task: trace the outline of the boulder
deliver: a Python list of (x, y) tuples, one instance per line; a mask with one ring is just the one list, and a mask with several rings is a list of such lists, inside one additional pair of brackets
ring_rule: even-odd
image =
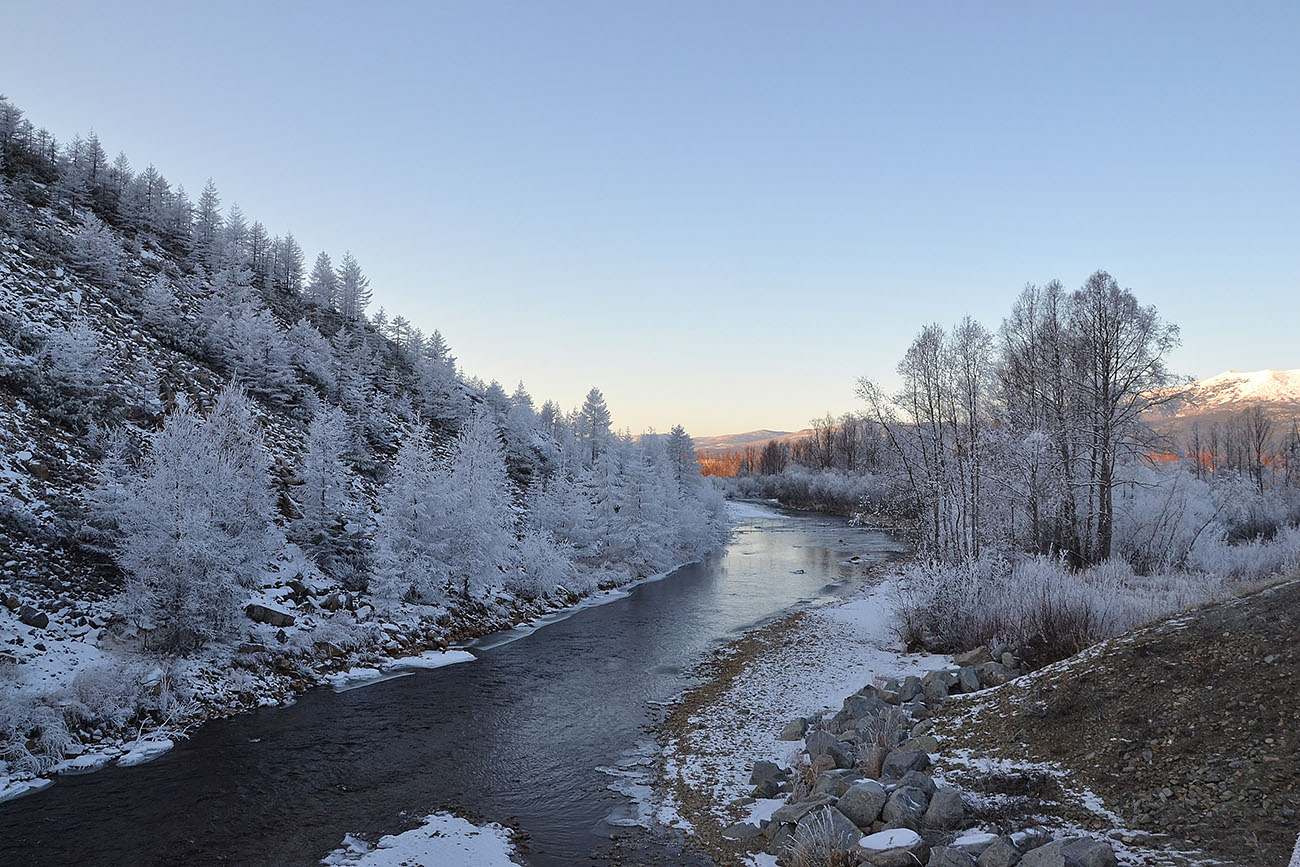
[(951, 847), (938, 847), (931, 850), (927, 867), (976, 867), (976, 859), (970, 854), (962, 849)]
[(875, 717), (888, 712), (891, 705), (878, 696), (874, 689), (870, 694), (865, 695), (861, 694), (851, 696), (845, 700), (841, 713), (844, 718), (863, 719)]
[(796, 824), (809, 812), (819, 807), (833, 803), (834, 798), (826, 795), (820, 795), (798, 803), (784, 805), (776, 809), (770, 816), (770, 821), (779, 824)]
[(958, 685), (962, 693), (970, 693), (978, 691), (981, 687), (981, 682), (974, 668), (970, 666), (963, 666), (958, 673)]
[(852, 784), (840, 797), (836, 808), (859, 827), (865, 829), (870, 828), (888, 799), (888, 795), (880, 784), (872, 780), (865, 780)]
[(946, 700), (950, 694), (950, 687), (942, 680), (934, 680), (924, 686), (923, 696), (927, 702), (933, 704), (939, 704)]
[(5, 607), (11, 610), (16, 610), (21, 607), (21, 602), (18, 596), (11, 594), (4, 596), (2, 601)]
[(835, 757), (828, 753), (821, 753), (811, 760), (810, 770), (812, 774), (817, 775), (837, 769), (839, 766)]
[(49, 623), (49, 616), (45, 613), (29, 605), (24, 605), (19, 608), (18, 613), (19, 620), (24, 624), (31, 627), (39, 629), (43, 629), (47, 627)]
[(909, 771), (899, 780), (896, 787), (910, 786), (921, 789), (925, 794), (927, 798), (932, 798), (936, 791), (936, 785), (930, 777), (918, 771)]
[(324, 610), (332, 612), (342, 610), (346, 605), (344, 596), (337, 591), (330, 594), (320, 601), (320, 608)]
[(805, 739), (806, 748), (810, 757), (814, 760), (824, 755), (830, 756), (834, 762), (831, 768), (852, 768), (856, 763), (856, 757), (853, 748), (828, 732), (822, 731), (813, 731)]
[(829, 771), (821, 774), (816, 778), (812, 792), (816, 795), (827, 795), (837, 798), (843, 797), (853, 782), (844, 773), (837, 771)]
[(768, 779), (774, 779), (781, 783), (788, 778), (789, 772), (772, 762), (761, 760), (755, 762), (749, 781), (753, 785)]
[(1007, 837), (998, 837), (979, 854), (977, 863), (979, 867), (1016, 867), (1022, 858), (1021, 854)]
[(723, 838), (731, 840), (747, 840), (757, 838), (761, 833), (761, 829), (754, 825), (749, 823), (737, 823), (723, 830), (721, 834)]
[(788, 825), (780, 825), (771, 838), (768, 846), (766, 850), (768, 854), (779, 856), (786, 854), (793, 837), (793, 831)]
[(979, 647), (966, 652), (954, 655), (953, 659), (955, 664), (962, 667), (974, 666), (990, 661), (994, 658), (988, 647)]
[(965, 809), (963, 801), (957, 791), (951, 788), (938, 789), (931, 797), (929, 805), (923, 818), (923, 824), (928, 827), (944, 829), (953, 829), (959, 827), (965, 819)]
[(872, 865), (872, 867), (912, 867), (926, 863), (929, 853), (928, 846), (916, 832), (908, 829), (891, 829), (872, 834), (861, 838), (857, 850), (861, 863)]
[(1001, 838), (997, 834), (989, 832), (966, 832), (952, 841), (949, 846), (966, 852), (976, 858)]
[(794, 833), (795, 842), (828, 840), (837, 848), (845, 850), (853, 850), (861, 836), (861, 830), (837, 809), (831, 806), (824, 806), (808, 813), (797, 823)]
[(1027, 852), (1019, 862), (1020, 867), (1116, 867), (1117, 859), (1110, 844), (1091, 837), (1075, 837), (1055, 841)]
[(781, 782), (773, 778), (767, 778), (754, 785), (750, 793), (750, 797), (757, 799), (768, 799), (776, 797), (781, 791)]
[(923, 687), (920, 678), (913, 676), (908, 676), (903, 681), (898, 690), (899, 699), (901, 703), (906, 703), (911, 701), (923, 693)]
[(882, 809), (881, 818), (889, 825), (896, 828), (909, 828), (917, 831), (922, 827), (923, 819), (928, 807), (928, 801), (923, 790), (915, 787), (908, 786), (895, 789), (890, 795)]
[(928, 753), (923, 750), (900, 750), (892, 750), (886, 757), (882, 763), (881, 774), (882, 779), (899, 779), (909, 771), (924, 771), (931, 765)]
[(924, 687), (935, 682), (941, 682), (950, 690), (957, 685), (958, 679), (956, 672), (948, 669), (937, 669), (929, 672), (922, 677), (922, 686)]
[(878, 745), (864, 747), (860, 752), (858, 767), (864, 775), (873, 778), (879, 778), (884, 761), (889, 751), (886, 747)]
[(262, 623), (281, 628), (294, 625), (295, 620), (294, 615), (258, 604), (254, 603), (245, 607), (245, 615), (255, 622)]
[(1010, 835), (1010, 841), (1022, 854), (1032, 849), (1040, 847), (1052, 842), (1052, 834), (1041, 828), (1030, 828)]
[(787, 723), (778, 737), (778, 740), (785, 741), (796, 741), (803, 738), (808, 724), (806, 720), (801, 717), (794, 719)]
[(975, 667), (977, 677), (981, 684), (988, 687), (998, 686), (1006, 683), (1010, 678), (1010, 671), (1008, 667), (998, 662), (985, 662)]

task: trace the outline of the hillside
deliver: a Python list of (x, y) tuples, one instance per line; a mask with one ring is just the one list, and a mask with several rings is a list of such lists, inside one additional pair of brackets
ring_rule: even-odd
[(1283, 865), (1300, 833), (1300, 764), (1296, 762), (1300, 696), (1293, 684), (1300, 647), (1300, 582), (1292, 582), (1204, 607), (1111, 640), (1016, 682), (946, 706), (935, 720), (935, 733), (955, 756), (992, 756), (983, 763), (946, 762), (945, 773), (978, 796), (984, 821), (1012, 825), (1032, 815), (1098, 830), (1125, 829), (1113, 837), (1164, 853), (1168, 864)]
[(760, 448), (771, 440), (786, 442), (804, 438), (812, 434), (811, 428), (792, 432), (763, 429), (741, 433), (700, 437), (695, 440), (697, 451), (703, 456), (714, 456), (743, 450), (748, 447)]
[(377, 675), (397, 657), (419, 666), (456, 660), (423, 652), (572, 603), (580, 596), (669, 569), (715, 547), (727, 534), (722, 499), (694, 469), (693, 443), (685, 430), (636, 439), (615, 436), (602, 393), (593, 388), (582, 408), (537, 407), (521, 382), (512, 392), (463, 374), (438, 331), (427, 334), (401, 317), (368, 311), (370, 284), (353, 255), (318, 255), (310, 272), (292, 234), (276, 236), (221, 201), (211, 180), (196, 203), (151, 167), (137, 174), (123, 154), (110, 165), (94, 135), (59, 146), (0, 97), (0, 551), (0, 789), (54, 769), (91, 767), (130, 751), (143, 732), (162, 742), (209, 717), (278, 701), (352, 666)]

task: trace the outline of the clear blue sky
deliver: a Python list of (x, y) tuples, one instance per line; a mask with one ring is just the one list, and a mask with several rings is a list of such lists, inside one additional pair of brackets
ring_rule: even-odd
[(754, 3), (750, 2), (88, 3), (6, 0), (0, 90), (63, 140), (93, 127), (111, 154), (121, 149), (196, 194), (206, 177), (273, 232), (292, 230), (309, 253), (353, 251), (373, 281), (375, 303), (445, 335), (468, 372), (574, 406), (593, 383), (605, 390), (618, 427), (665, 429), (680, 420), (697, 434), (804, 426), (811, 416), (851, 408), (857, 375), (893, 381), (893, 366), (920, 325), (972, 314), (994, 328), (1024, 282), (1059, 278), (1072, 288), (1102, 267), (1184, 329), (1174, 367), (1198, 378), (1230, 368), (1300, 367), (1300, 3)]

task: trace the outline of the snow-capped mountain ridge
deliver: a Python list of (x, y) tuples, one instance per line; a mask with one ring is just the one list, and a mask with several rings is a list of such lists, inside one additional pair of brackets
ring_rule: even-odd
[(1279, 408), (1300, 407), (1300, 369), (1282, 370), (1267, 369), (1255, 371), (1241, 371), (1231, 370), (1194, 383), (1187, 390), (1187, 399), (1179, 403), (1176, 416), (1183, 417), (1243, 408), (1253, 405), (1262, 405)]

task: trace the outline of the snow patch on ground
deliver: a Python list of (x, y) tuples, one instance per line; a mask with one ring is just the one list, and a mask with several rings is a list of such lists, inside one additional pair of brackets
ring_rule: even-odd
[(345, 835), (342, 846), (328, 854), (320, 863), (324, 865), (355, 865), (359, 867), (492, 867), (514, 867), (518, 863), (511, 858), (517, 853), (507, 829), (497, 824), (477, 826), (462, 818), (444, 813), (436, 813), (424, 818), (422, 826), (400, 834), (384, 836), (373, 845), (351, 834)]
[(127, 752), (119, 758), (118, 765), (124, 767), (132, 767), (152, 761), (170, 750), (174, 747), (174, 743), (171, 739), (141, 740), (129, 748)]

